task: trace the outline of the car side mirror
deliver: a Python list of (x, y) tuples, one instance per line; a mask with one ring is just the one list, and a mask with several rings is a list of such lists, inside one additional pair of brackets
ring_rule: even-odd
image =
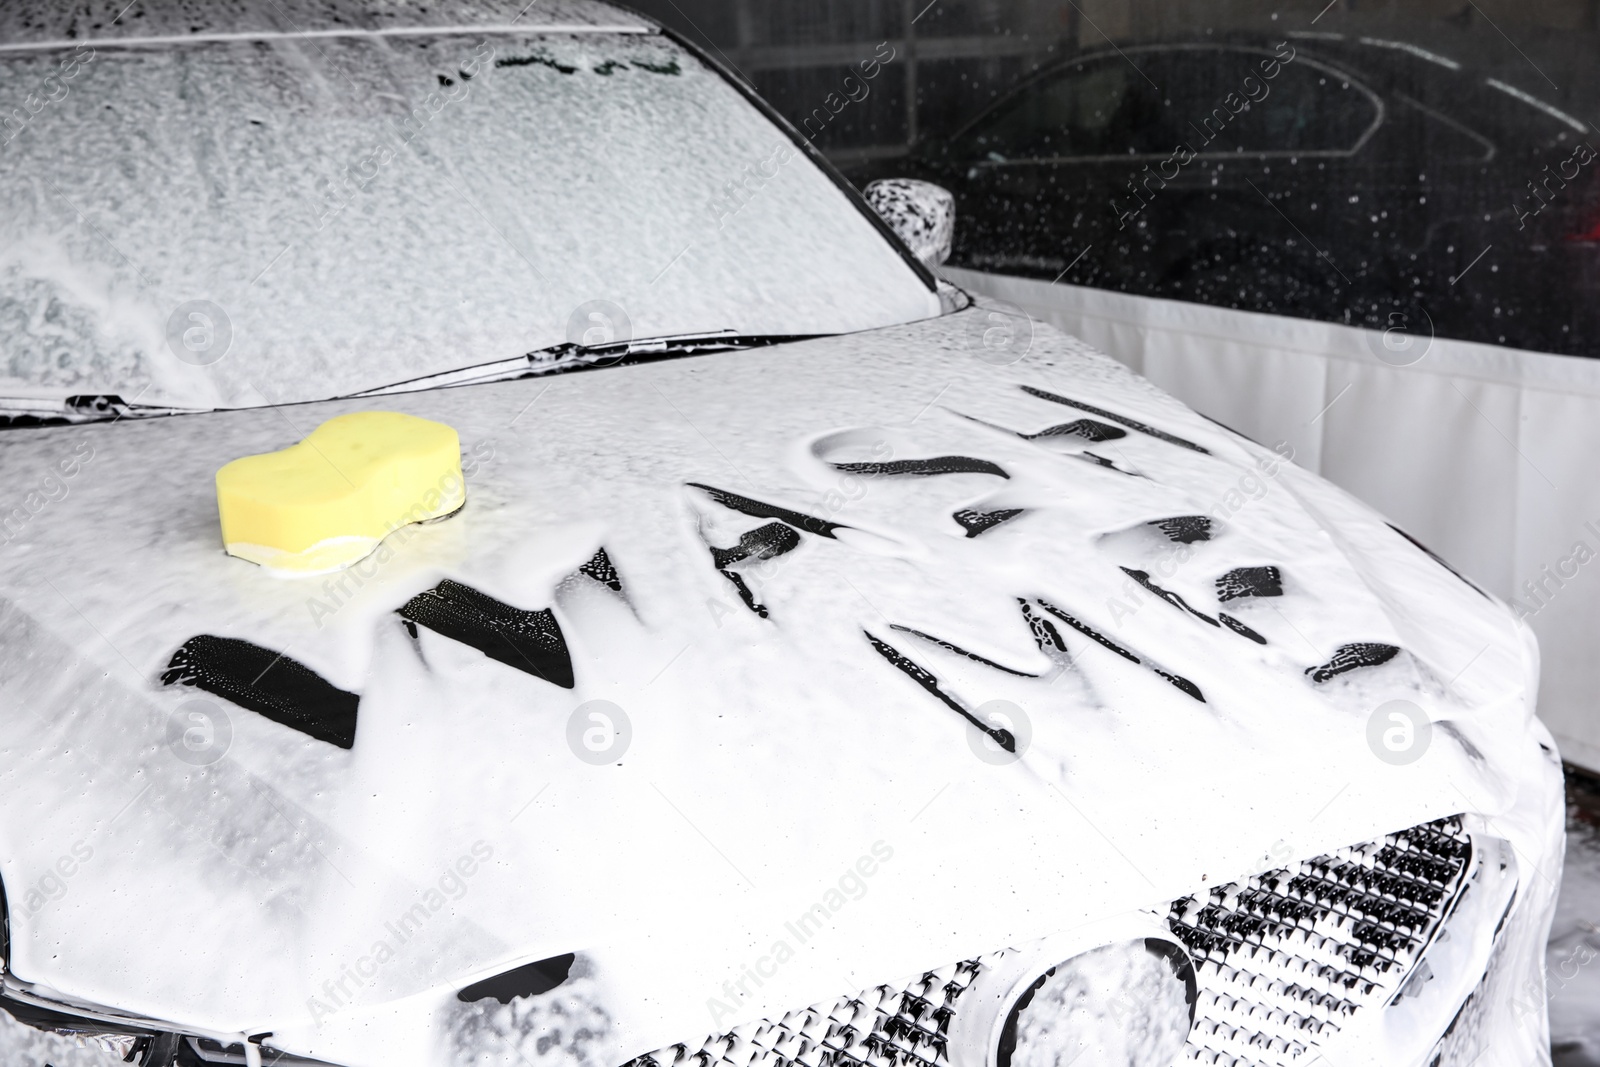
[(945, 262), (951, 254), (955, 216), (955, 201), (952, 193), (939, 185), (921, 180), (893, 178), (874, 181), (867, 185), (863, 194), (867, 202), (921, 261), (931, 269)]

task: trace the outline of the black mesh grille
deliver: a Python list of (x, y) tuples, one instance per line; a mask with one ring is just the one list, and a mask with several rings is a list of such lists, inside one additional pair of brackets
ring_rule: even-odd
[(1472, 850), (1458, 818), (1448, 818), (1387, 836), (1382, 841), (1356, 846), (1211, 890), (1207, 898), (1188, 897), (1173, 903), (1167, 925), (1193, 955), (1201, 988), (1194, 1026), (1182, 1062), (1280, 1066), (1296, 1063), (1356, 1012), (1384, 1003), (1397, 991), (1462, 889)]
[(949, 1062), (945, 1039), (960, 998), (984, 965), (978, 960), (969, 960), (925, 973), (910, 983), (881, 986), (837, 1001), (792, 1012), (779, 1019), (758, 1021), (694, 1044), (679, 1044), (636, 1058), (624, 1067), (895, 1067), (938, 1067)]

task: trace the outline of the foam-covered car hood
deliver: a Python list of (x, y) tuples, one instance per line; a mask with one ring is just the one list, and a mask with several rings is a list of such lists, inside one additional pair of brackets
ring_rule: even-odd
[[(208, 1029), (261, 1033), (295, 1051), (358, 1064), (516, 1061), (509, 1045), (542, 1026), (550, 1047), (599, 1067), (674, 1041), (1177, 896), (1306, 855), (1458, 811), (1505, 811), (1528, 764), (1534, 654), (1511, 615), (1339, 490), (1192, 412), (1082, 343), (1039, 325), (1026, 358), (1006, 367), (982, 359), (991, 310), (979, 308), (903, 327), (766, 349), (388, 398), (5, 433), (0, 439), (11, 525), (0, 553), (0, 862), (11, 909), (12, 971), (59, 993)], [(280, 580), (221, 551), (212, 475), (228, 459), (293, 444), (328, 416), (363, 408), (408, 412), (456, 427), (469, 468), (465, 510), (410, 534), (344, 578)], [(347, 750), (182, 684), (161, 684), (175, 651), (198, 634), (248, 641), (294, 660), (360, 700), (354, 746)], [(395, 613), (447, 579), (528, 613), (550, 608), (571, 656), (568, 689)], [(577, 952), (572, 978), (529, 1011), (457, 1000), (454, 990), (514, 965)], [(1411, 699), (1443, 722), (1420, 762), (1395, 767), (1368, 747), (1368, 717), (1389, 698)], [(576, 708), (597, 699), (624, 709), (632, 735), (619, 763), (585, 762), (568, 726)], [(219, 708), (232, 739), (217, 763), (180, 759), (183, 703), (200, 697)], [(1009, 764), (966, 719), (994, 700), (1023, 709)]]

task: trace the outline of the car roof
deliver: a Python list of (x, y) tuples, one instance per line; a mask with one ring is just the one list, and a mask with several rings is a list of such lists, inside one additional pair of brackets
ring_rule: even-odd
[(659, 27), (631, 11), (594, 0), (447, 0), (437, 3), (408, 3), (403, 0), (131, 0), (10, 0), (0, 5), (0, 54), (84, 43), (151, 45), (210, 39), (248, 39), (501, 32), (509, 30), (650, 33)]

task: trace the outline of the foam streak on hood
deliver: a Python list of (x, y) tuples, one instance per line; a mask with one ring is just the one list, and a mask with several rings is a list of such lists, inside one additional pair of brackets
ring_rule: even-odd
[[(294, 1049), (360, 1064), (439, 1063), (443, 1041), (462, 1042), (453, 990), (508, 966), (576, 951), (600, 1062), (1182, 895), (1298, 855), (1312, 854), (1461, 810), (1504, 811), (1527, 753), (1533, 659), (1511, 614), (1439, 565), (1342, 492), (1196, 415), (1081, 343), (1040, 325), (1029, 357), (1007, 368), (978, 359), (983, 310), (885, 330), (753, 351), (391, 398), (4, 434), (7, 493), (53, 486), (0, 549), (0, 843), (17, 975), (74, 996), (217, 1030), (273, 1031)], [(459, 430), (469, 482), (467, 507), (340, 577), (282, 581), (221, 551), (211, 477), (229, 458), (283, 448), (335, 413), (398, 409)], [(347, 751), (159, 677), (176, 649), (198, 633), (245, 640), (289, 656), (360, 699), (355, 747)], [(395, 614), (447, 578), (521, 611), (552, 609), (571, 654), (570, 690)], [(1409, 698), (1449, 724), (1420, 763), (1391, 767), (1368, 750), (1367, 718), (1387, 699)], [(568, 718), (589, 700), (611, 700), (630, 717), (632, 744), (619, 764), (592, 766), (568, 748)], [(175, 756), (169, 720), (197, 696), (223, 709), (232, 737), (225, 759), (198, 767)], [(969, 720), (996, 699), (1024, 709), (1020, 762), (1000, 766), (976, 757)], [(1219, 577), (1277, 567), (1282, 596), (1219, 598)], [(1352, 643), (1400, 649), (1381, 663), (1310, 678)], [(793, 950), (747, 998), (724, 989), (782, 940)], [(821, 901), (831, 925), (801, 942), (788, 925)], [(732, 998), (733, 1016), (710, 1017), (706, 1000)], [(603, 549), (615, 572), (579, 573)], [(81, 843), (70, 877), (50, 872)], [(76, 455), (71, 477), (45, 476)]]

